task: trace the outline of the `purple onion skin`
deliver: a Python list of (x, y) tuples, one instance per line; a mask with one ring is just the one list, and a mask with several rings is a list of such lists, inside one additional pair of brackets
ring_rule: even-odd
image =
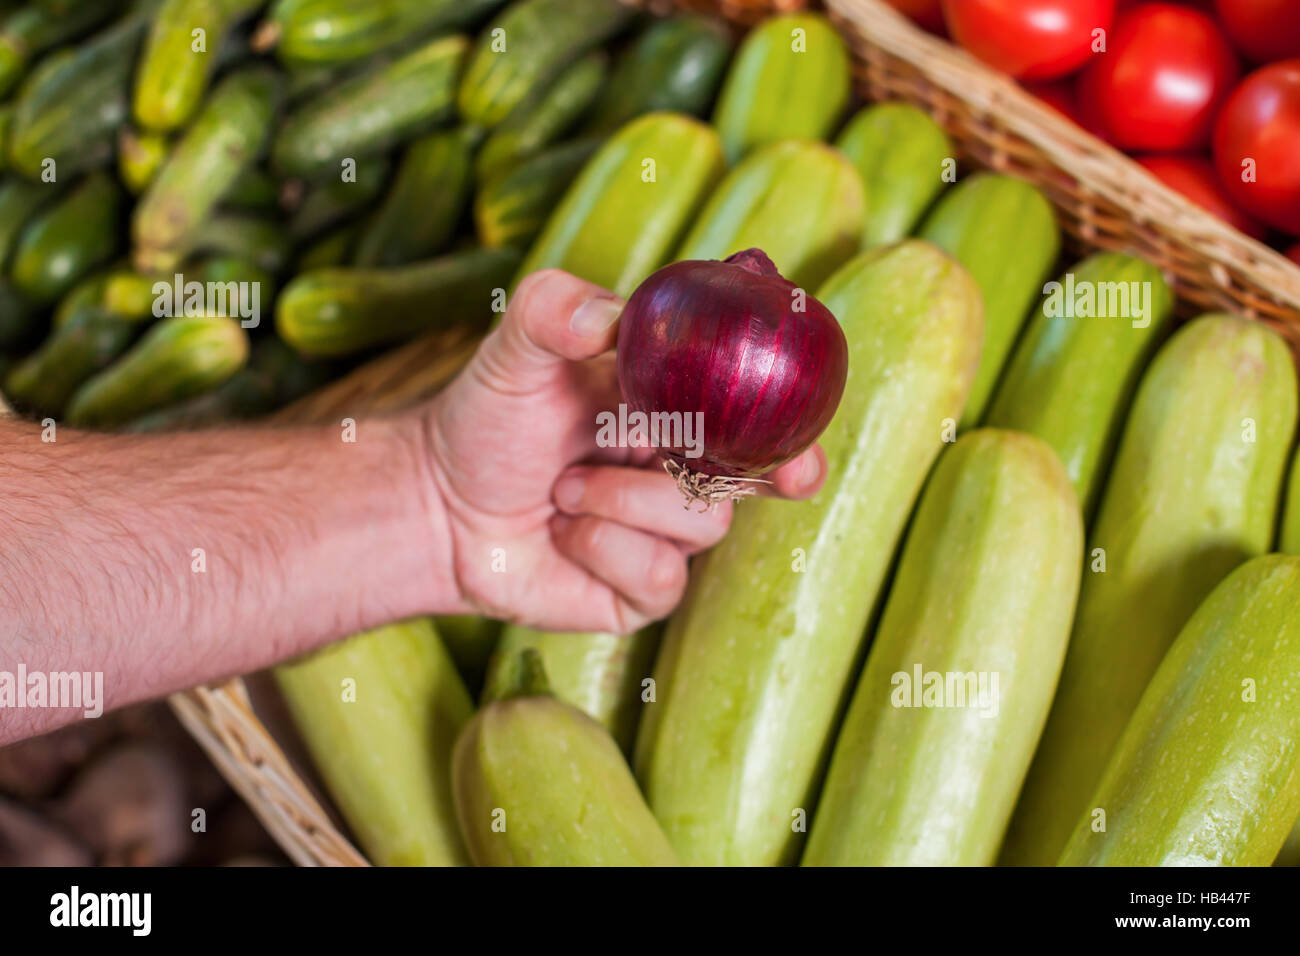
[(661, 456), (699, 474), (754, 479), (790, 460), (812, 445), (833, 418), (845, 385), (849, 355), (844, 334), (832, 313), (809, 293), (802, 294), (802, 312), (795, 311), (797, 286), (782, 277), (763, 251), (751, 248), (722, 260), (691, 260), (671, 264), (648, 277), (633, 293), (623, 310), (617, 343), (618, 375), (624, 401), (632, 411), (703, 413), (703, 456), (687, 457), (685, 446), (657, 448)]

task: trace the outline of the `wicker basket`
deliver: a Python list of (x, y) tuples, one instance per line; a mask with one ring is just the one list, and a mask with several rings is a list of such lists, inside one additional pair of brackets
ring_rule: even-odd
[[(947, 42), (920, 31), (881, 0), (827, 0), (824, 4), (853, 49), (858, 91), (867, 99), (903, 99), (924, 108), (948, 130), (964, 162), (1010, 173), (1037, 184), (1054, 204), (1061, 224), (1081, 251), (1094, 248), (1129, 251), (1150, 260), (1165, 272), (1179, 296), (1181, 315), (1218, 308), (1261, 320), (1280, 330), (1300, 352), (1300, 269), (1269, 248), (1242, 235), (1159, 183), (1140, 167)], [(366, 865), (365, 859), (350, 843), (258, 716), (242, 679), (173, 695), (173, 709), (292, 858), (303, 865)], [(449, 332), (414, 342), (377, 360), (283, 413), (286, 421), (333, 421), (338, 415), (391, 410), (425, 398), (447, 381), (471, 354), (478, 340), (466, 332)], [(749, 24), (769, 13), (808, 5), (801, 0), (677, 0), (675, 6), (719, 11), (737, 24)]]

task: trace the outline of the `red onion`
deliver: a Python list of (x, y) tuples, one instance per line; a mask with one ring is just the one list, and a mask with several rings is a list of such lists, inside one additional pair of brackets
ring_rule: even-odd
[(692, 422), (703, 425), (703, 441), (682, 442), (683, 428), (660, 430), (658, 450), (689, 500), (712, 502), (749, 493), (761, 475), (792, 459), (811, 446), (832, 419), (844, 389), (848, 366), (847, 343), (838, 322), (825, 306), (784, 278), (762, 250), (748, 249), (721, 261), (682, 261), (651, 274), (633, 293), (623, 310), (617, 343), (618, 373), (623, 399), (631, 411), (653, 419), (658, 413), (679, 413), (685, 428)]

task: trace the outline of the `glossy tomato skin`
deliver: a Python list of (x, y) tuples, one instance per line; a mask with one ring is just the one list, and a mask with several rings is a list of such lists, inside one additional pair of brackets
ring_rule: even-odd
[[(1215, 126), (1214, 141), (1214, 158), (1219, 177), (1229, 194), (1239, 206), (1261, 219), (1296, 236), (1300, 236), (1300, 59), (1292, 59), (1265, 66), (1248, 75), (1226, 101)], [(1254, 182), (1243, 180), (1243, 172), (1253, 168)]]
[(1300, 56), (1300, 7), (1295, 0), (1216, 0), (1217, 14), (1224, 27), (1238, 49), (1252, 61), (1263, 63)]
[(942, 0), (886, 0), (889, 4), (924, 28), (933, 32), (944, 32), (944, 22), (942, 8)]
[(1296, 243), (1287, 248), (1283, 253), (1286, 257), (1290, 259), (1298, 265), (1300, 265), (1300, 243)]
[(1067, 80), (1047, 83), (1023, 83), (1024, 89), (1067, 118), (1081, 126), (1083, 122), (1079, 112), (1074, 87)]
[(1142, 4), (1119, 17), (1109, 38), (1107, 52), (1094, 58), (1080, 77), (1079, 95), (1083, 113), (1094, 119), (1102, 136), (1123, 150), (1168, 152), (1197, 150), (1208, 145), (1216, 112), (1241, 73), (1236, 54), (1212, 18), (1190, 7), (1164, 2)]
[(1167, 186), (1248, 236), (1262, 240), (1267, 236), (1267, 229), (1265, 225), (1236, 206), (1222, 186), (1210, 161), (1200, 156), (1183, 156), (1152, 155), (1138, 158), (1137, 162)]
[(945, 19), (952, 38), (971, 53), (997, 69), (1023, 80), (1049, 80), (1064, 76), (1079, 68), (1093, 56), (1094, 30), (1108, 31), (1112, 25), (1117, 0), (942, 0)]

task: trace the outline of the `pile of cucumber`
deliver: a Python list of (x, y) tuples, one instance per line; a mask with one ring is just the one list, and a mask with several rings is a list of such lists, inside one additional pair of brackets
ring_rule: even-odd
[(626, 121), (655, 109), (702, 115), (713, 103), (735, 40), (724, 22), (690, 14), (658, 20), (612, 0), (31, 0), (0, 5), (0, 389), (18, 411), (87, 427), (153, 429), (259, 417), (320, 386), (382, 348), (444, 326), (486, 327), (548, 214), (588, 159)]

